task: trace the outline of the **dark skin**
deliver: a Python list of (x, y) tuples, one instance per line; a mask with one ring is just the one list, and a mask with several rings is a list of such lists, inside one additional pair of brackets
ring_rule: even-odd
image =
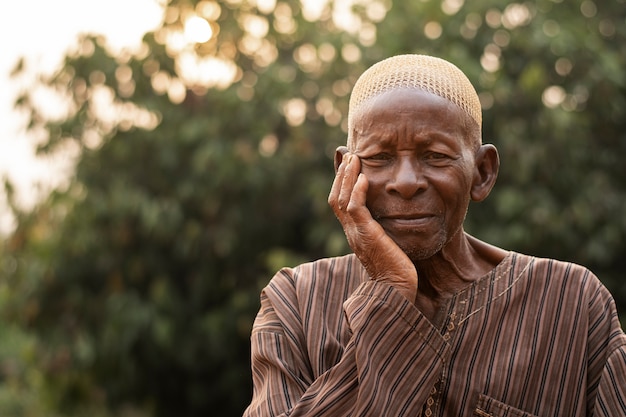
[(396, 89), (377, 96), (355, 116), (353, 125), (354, 149), (338, 148), (335, 157), (336, 177), (329, 196), (329, 203), (343, 227), (350, 246), (367, 271), (371, 279), (392, 285), (419, 308), (426, 317), (433, 320), (442, 302), (491, 270), (505, 257), (507, 252), (477, 239), (464, 232), (463, 223), (470, 201), (481, 201), (487, 197), (496, 181), (499, 165), (498, 153), (494, 145), (481, 145), (479, 138), (473, 137), (467, 128), (467, 115), (457, 106), (445, 99), (419, 89)]

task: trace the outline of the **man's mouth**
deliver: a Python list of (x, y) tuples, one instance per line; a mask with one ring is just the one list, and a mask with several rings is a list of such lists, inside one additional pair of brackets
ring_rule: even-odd
[(417, 213), (413, 214), (391, 215), (384, 215), (377, 219), (381, 225), (386, 226), (393, 228), (412, 228), (412, 229), (421, 227), (431, 222), (435, 217), (434, 215), (425, 213)]

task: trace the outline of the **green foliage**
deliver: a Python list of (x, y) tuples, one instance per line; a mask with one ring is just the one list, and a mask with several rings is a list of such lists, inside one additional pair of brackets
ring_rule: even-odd
[[(626, 154), (626, 76), (621, 68), (626, 53), (624, 0), (600, 5), (590, 1), (515, 3), (479, 0), (453, 11), (456, 2), (419, 1), (362, 3), (353, 8), (362, 28), (351, 33), (332, 20), (331, 5), (311, 22), (297, 1), (281, 2), (271, 12), (246, 1), (219, 1), (220, 15), (211, 19), (214, 35), (208, 42), (177, 50), (165, 40), (182, 27), (186, 15), (214, 3), (177, 0), (169, 2), (163, 27), (146, 35), (141, 52), (112, 54), (98, 37), (82, 37), (76, 54), (68, 56), (61, 71), (40, 83), (66, 96), (71, 105), (65, 118), (53, 121), (42, 114), (28, 91), (17, 102), (31, 114), (31, 129), (47, 131), (48, 139), (39, 150), (50, 153), (72, 147), (80, 152), (75, 173), (67, 189), (56, 191), (31, 212), (16, 211), (18, 227), (0, 248), (2, 329), (5, 336), (0, 344), (0, 414), (21, 416), (82, 415), (153, 416), (240, 415), (250, 397), (249, 336), (261, 289), (279, 267), (348, 251), (343, 234), (326, 205), (334, 148), (345, 141), (348, 93), (357, 76), (373, 62), (398, 53), (429, 53), (451, 60), (466, 72), (476, 86), (485, 107), (484, 139), (498, 146), (503, 167), (492, 197), (471, 209), (466, 225), (471, 233), (506, 248), (576, 261), (592, 268), (616, 295), (621, 311), (626, 311), (626, 286), (619, 278), (625, 265), (626, 219), (620, 210), (626, 200), (626, 166), (620, 161)], [(184, 78), (180, 57), (216, 57), (236, 64), (238, 71), (231, 85), (204, 86)], [(249, 18), (268, 29), (261, 38), (250, 39)]]

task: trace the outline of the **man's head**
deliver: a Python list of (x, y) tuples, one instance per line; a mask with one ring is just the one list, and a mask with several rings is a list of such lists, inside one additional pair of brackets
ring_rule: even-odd
[(385, 92), (396, 89), (420, 89), (441, 97), (453, 103), (462, 109), (467, 116), (463, 121), (468, 134), (468, 139), (478, 147), (481, 142), (481, 135), (482, 113), (480, 102), (473, 86), (461, 70), (449, 62), (439, 58), (423, 55), (399, 55), (384, 60), (372, 66), (361, 75), (354, 87), (350, 99), (348, 117), (349, 128), (347, 146), (351, 152), (355, 149), (354, 136), (353, 130), (355, 121), (365, 108), (371, 103), (370, 99)]
[(367, 70), (356, 83), (350, 102), (348, 148), (339, 148), (336, 157), (336, 166), (340, 163), (345, 152), (351, 152), (359, 157), (362, 172), (368, 181), (366, 204), (373, 217), (413, 261), (430, 258), (462, 235), (463, 223), (470, 200), (480, 201), (488, 195), (495, 181), (498, 169), (497, 150), (491, 145), (482, 145), (480, 132), (481, 116), (480, 102), (471, 84), (460, 70), (448, 62), (433, 57), (405, 55), (384, 60)]

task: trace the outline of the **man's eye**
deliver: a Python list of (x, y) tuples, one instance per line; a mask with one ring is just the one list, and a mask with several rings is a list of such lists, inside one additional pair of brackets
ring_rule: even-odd
[(392, 155), (385, 153), (377, 153), (379, 154), (375, 154), (368, 156), (361, 157), (361, 159), (365, 161), (378, 162), (383, 162), (388, 161), (392, 159)]
[(441, 160), (448, 159), (450, 158), (446, 155), (441, 153), (435, 152), (430, 152), (432, 153), (428, 153), (425, 157), (425, 159), (432, 160)]
[(369, 156), (361, 157), (362, 162), (367, 165), (374, 167), (383, 166), (390, 162), (393, 158), (393, 156), (387, 153), (380, 153), (374, 154)]
[(376, 154), (371, 156), (367, 158), (366, 159), (378, 161), (383, 161), (391, 159), (391, 157), (389, 154), (381, 153), (380, 154)]
[(446, 154), (437, 152), (432, 152), (424, 155), (424, 161), (429, 164), (433, 166), (447, 166), (454, 158)]

